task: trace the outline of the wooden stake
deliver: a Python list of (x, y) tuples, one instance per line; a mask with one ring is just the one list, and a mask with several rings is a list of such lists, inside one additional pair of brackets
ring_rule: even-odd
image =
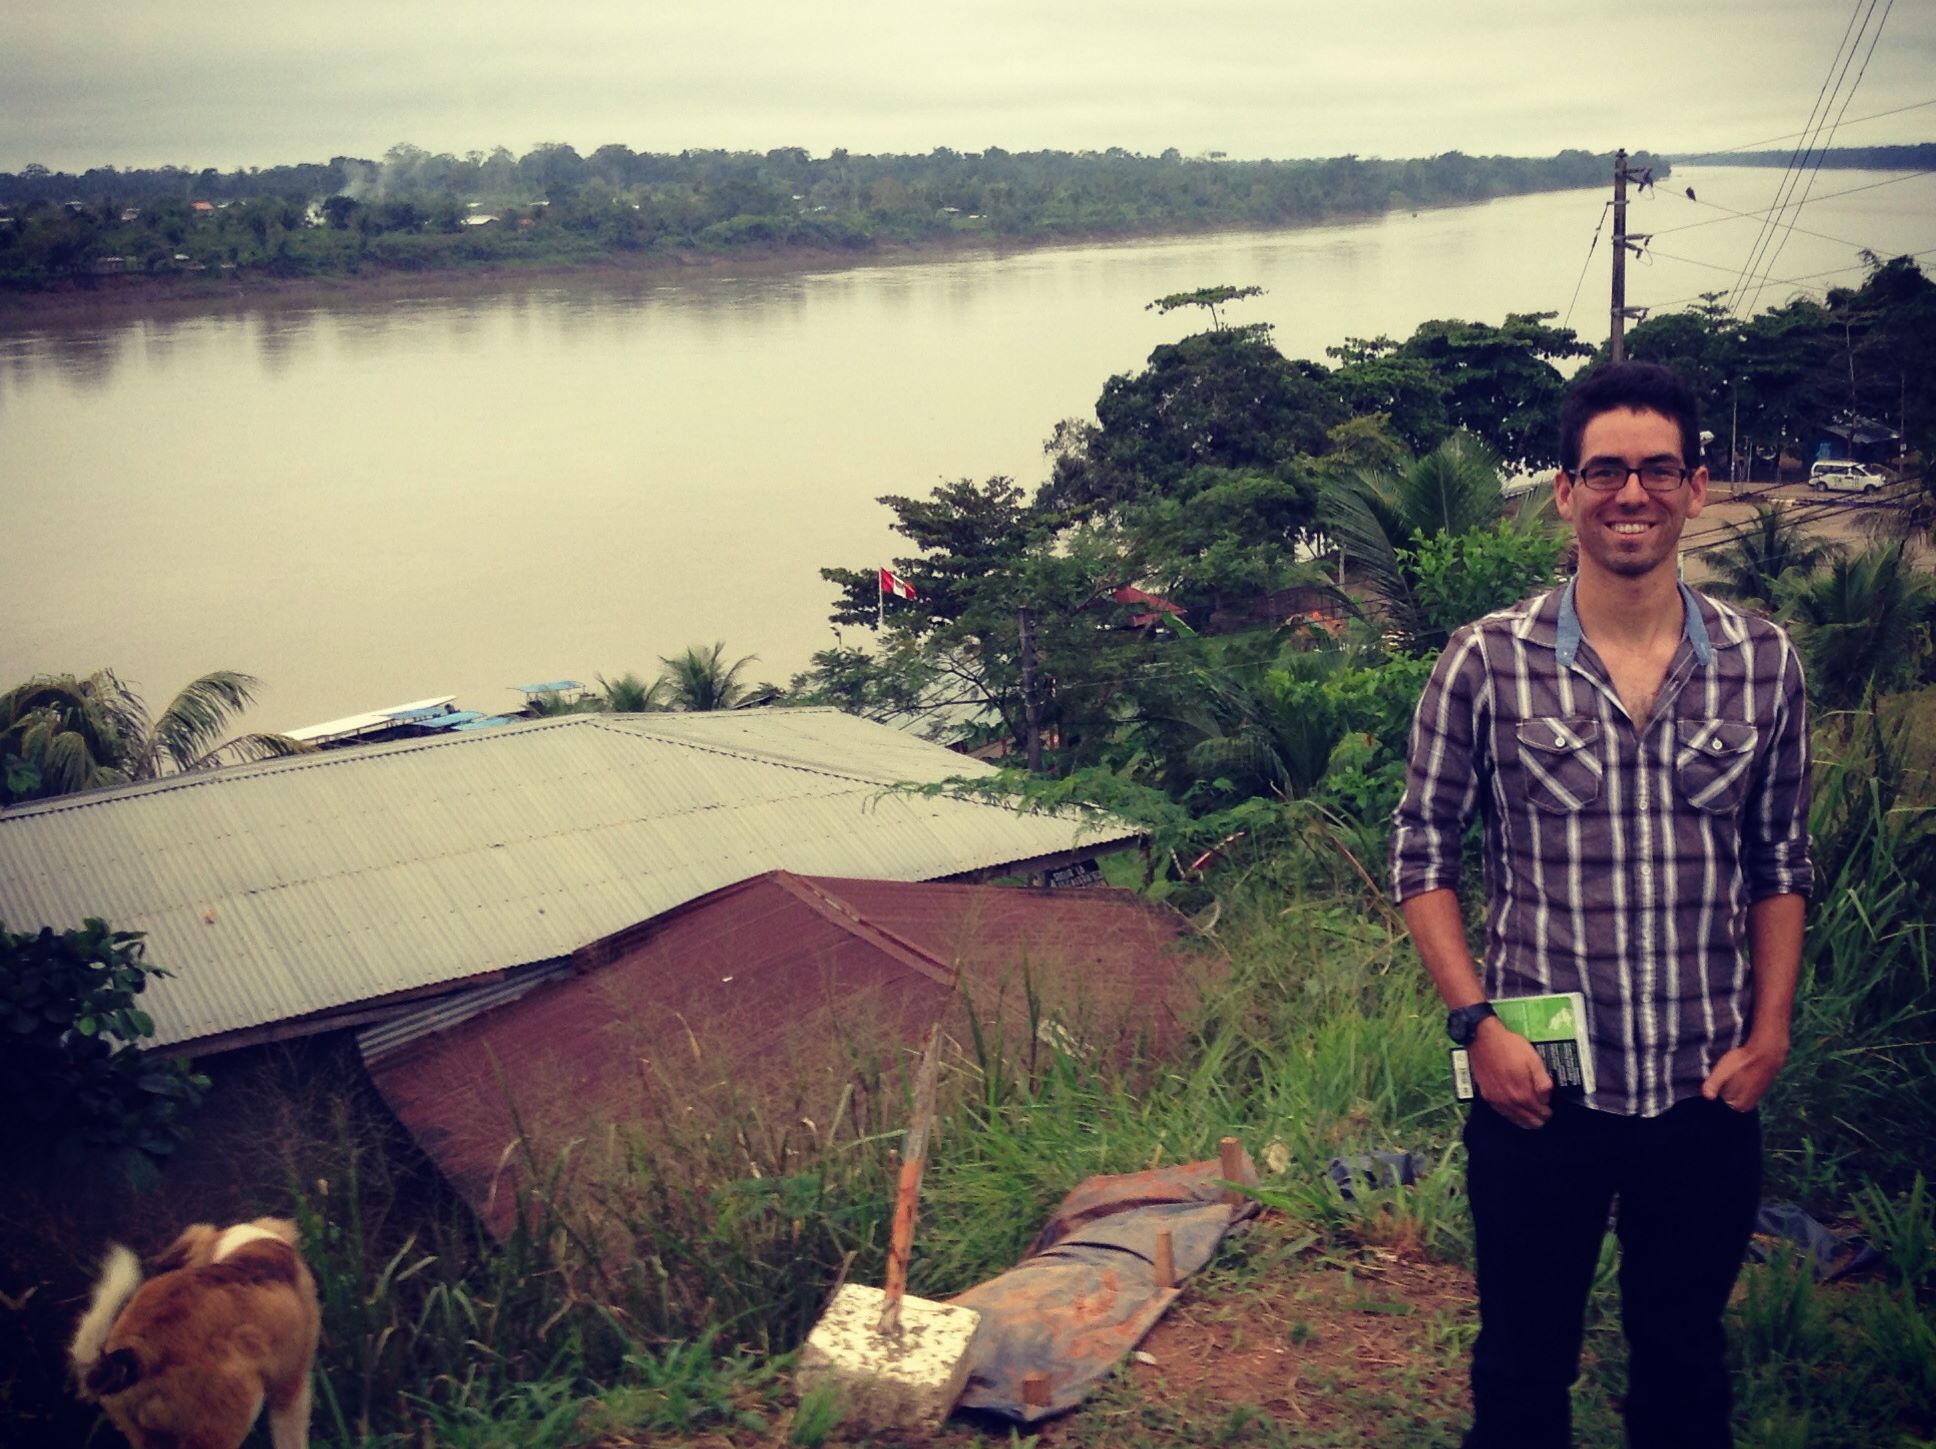
[(1154, 1281), (1159, 1290), (1175, 1287), (1175, 1273), (1173, 1253), (1172, 1235), (1170, 1229), (1159, 1229), (1156, 1235), (1154, 1262)]
[(1022, 1382), (1022, 1399), (1024, 1406), (1034, 1408), (1046, 1408), (1050, 1402), (1050, 1387), (1048, 1373), (1038, 1370), (1025, 1372)]
[[(1239, 1139), (1233, 1136), (1226, 1136), (1220, 1140), (1219, 1149), (1221, 1177), (1234, 1184), (1241, 1182), (1244, 1153)], [(1240, 1186), (1232, 1186), (1225, 1189), (1223, 1202), (1234, 1205), (1244, 1200), (1245, 1194)]]
[(892, 1221), (882, 1309), (877, 1332), (890, 1336), (898, 1334), (917, 1214), (920, 1184), (927, 1154), (927, 1142), (934, 1120), (939, 1038), (938, 1025), (930, 1029), (917, 1074), (911, 1120), (905, 1137)]

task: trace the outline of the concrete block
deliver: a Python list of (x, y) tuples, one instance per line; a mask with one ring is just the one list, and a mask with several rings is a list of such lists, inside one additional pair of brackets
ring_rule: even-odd
[(843, 1427), (855, 1432), (938, 1428), (963, 1393), (971, 1366), (971, 1348), (982, 1317), (973, 1309), (906, 1296), (902, 1301), (900, 1334), (884, 1337), (876, 1329), (885, 1296), (880, 1289), (849, 1283), (841, 1286), (800, 1353), (795, 1384), (801, 1394), (825, 1382), (838, 1386)]

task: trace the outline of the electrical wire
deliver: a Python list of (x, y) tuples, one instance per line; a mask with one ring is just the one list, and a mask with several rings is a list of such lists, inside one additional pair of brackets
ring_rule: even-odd
[[(1699, 164), (1707, 158), (1747, 151), (1759, 146), (1771, 145), (1796, 139), (1806, 133), (1796, 132), (1762, 139), (1723, 149), (1702, 151), (1687, 158), (1687, 164)], [(1936, 105), (1936, 97), (1856, 118), (1843, 124), (1854, 125)]]
[[(1825, 116), (1830, 83), (1836, 77), (1838, 62), (1846, 70), (1843, 52), (1845, 48), (1853, 55), (1850, 39), (1864, 0), (1856, 0), (1845, 31), (1833, 55), (1804, 127), (1776, 186), (1776, 204), (1751, 245), (1739, 273), (1736, 286), (1730, 290), (1730, 313), (1738, 309), (1738, 301), (1764, 250), (1774, 222), (1786, 205), (1806, 154), (1813, 149), (1813, 136), (1819, 132), (1818, 116)], [(1876, 0), (1868, 0), (1872, 12)]]
[(1570, 322), (1571, 313), (1577, 302), (1580, 291), (1607, 217), (1614, 203), (1610, 200), (1603, 204), (1601, 215), (1592, 236), (1583, 266), (1573, 294), (1561, 324), (1562, 329), (1566, 328)]
[[(1824, 270), (1771, 281), (1764, 285), (1776, 287), (1798, 286), (1818, 278), (1870, 270), (1865, 262)], [(1649, 305), (1649, 310), (1657, 312), (1686, 304), (1705, 300), (1715, 293), (1701, 293)], [(1936, 254), (1936, 247), (1905, 254), (1913, 260)], [(1694, 263), (1701, 266), (1713, 266), (1709, 263)], [(1824, 290), (1819, 288), (1805, 288), (1805, 290)]]
[[(1764, 279), (1745, 303), (1743, 315), (1750, 315), (1765, 283), (1765, 274), (1772, 272), (1793, 233), (1793, 221), (1808, 202), (1825, 157), (1849, 105), (1860, 86), (1896, 0), (1887, 0), (1854, 80), (1850, 85), (1834, 122), (1828, 129), (1827, 137), (1817, 152), (1813, 169), (1789, 220), (1789, 229), (1781, 234), (1763, 270)], [(1870, 0), (1870, 13), (1874, 12), (1876, 0)]]
[[(1690, 204), (1720, 211), (1726, 215), (1654, 230), (1649, 235), (1654, 237), (1719, 224), (1732, 219), (1750, 219), (1765, 218), (1769, 213), (1768, 209), (1752, 212), (1741, 212), (1710, 202), (1688, 197), (1670, 190), (1667, 194), (1674, 199)], [(1824, 194), (1813, 199), (1819, 202), (1839, 198), (1936, 174), (1936, 168), (1926, 168), (1892, 175), (1881, 180)], [(1823, 234), (1805, 233), (1849, 245), (1859, 244)]]

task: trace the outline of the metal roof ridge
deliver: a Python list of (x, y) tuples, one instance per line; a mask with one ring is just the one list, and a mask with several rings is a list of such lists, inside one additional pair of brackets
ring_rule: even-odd
[(770, 873), (775, 884), (836, 926), (951, 990), (958, 985), (958, 970), (902, 936), (869, 920), (854, 906), (823, 888), (816, 880), (780, 868)]
[[(804, 762), (771, 753), (710, 742), (697, 741), (664, 734), (650, 734), (650, 738), (698, 751), (880, 787), (884, 789), (893, 789), (913, 782), (876, 774), (859, 774)], [(583, 716), (586, 721), (615, 732), (639, 737), (637, 731), (594, 716)]]
[(381, 755), (401, 755), (425, 749), (501, 740), (511, 733), (535, 733), (542, 729), (598, 722), (594, 716), (571, 716), (523, 721), (501, 729), (463, 734), (450, 733), (341, 748), (319, 748), (295, 754), (202, 769), (180, 771), (150, 779), (72, 792), (42, 800), (26, 801), (0, 809), (0, 825), (8, 820), (96, 806), (145, 795), (209, 785), (224, 784), (300, 770), (355, 764)]

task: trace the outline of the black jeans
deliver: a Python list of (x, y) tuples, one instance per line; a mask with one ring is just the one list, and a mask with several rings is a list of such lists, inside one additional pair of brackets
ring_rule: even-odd
[(1616, 1199), (1623, 1325), (1629, 1347), (1629, 1384), (1624, 1410), (1631, 1449), (1726, 1449), (1731, 1403), (1722, 1315), (1745, 1252), (1761, 1189), (1759, 1114), (1696, 1098), (1654, 1118), (1627, 1118), (1560, 1102), (1543, 1128), (1524, 1131), (1478, 1100), (1467, 1119), (1468, 1188), (1475, 1225), (1481, 1324), (1471, 1367), (1476, 1419), (1466, 1449), (1544, 1449), (1571, 1444), (1570, 1387), (1578, 1373), (1584, 1312), (1611, 1206)]

